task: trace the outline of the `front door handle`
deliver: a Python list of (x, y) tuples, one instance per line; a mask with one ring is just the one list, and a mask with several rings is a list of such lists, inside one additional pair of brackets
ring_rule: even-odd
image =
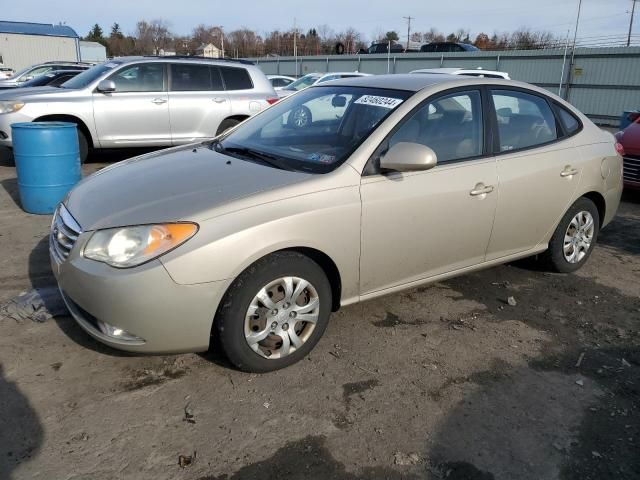
[(227, 100), (224, 98), (217, 97), (212, 99), (215, 103), (223, 103)]
[(560, 175), (562, 177), (570, 177), (579, 173), (579, 170), (574, 168), (570, 165), (566, 165)]
[(474, 189), (469, 192), (471, 196), (478, 196), (485, 195), (490, 193), (494, 191), (494, 186), (490, 185), (486, 185), (486, 186), (482, 183), (478, 183), (474, 188)]
[(156, 98), (152, 100), (152, 103), (159, 105), (163, 104), (167, 102), (167, 100), (160, 98)]

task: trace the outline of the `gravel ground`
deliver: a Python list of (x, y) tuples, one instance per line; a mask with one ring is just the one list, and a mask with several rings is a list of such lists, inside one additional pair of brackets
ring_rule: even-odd
[[(90, 339), (68, 316), (41, 323), (0, 318), (0, 479), (8, 479), (319, 479), (448, 479), (453, 480), (640, 479), (640, 196), (626, 195), (616, 220), (601, 234), (600, 243), (586, 267), (573, 276), (539, 272), (534, 262), (518, 262), (346, 308), (333, 315), (327, 332), (309, 358), (285, 370), (260, 376), (236, 372), (216, 353), (169, 356), (132, 356), (108, 349)], [(18, 208), (15, 169), (0, 165), (0, 304), (30, 288), (52, 285), (46, 242), (50, 217), (27, 215)], [(100, 162), (84, 166), (87, 173), (103, 166)]]

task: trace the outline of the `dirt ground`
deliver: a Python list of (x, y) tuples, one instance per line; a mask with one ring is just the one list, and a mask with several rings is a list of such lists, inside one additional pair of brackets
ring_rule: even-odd
[[(309, 358), (285, 370), (263, 376), (236, 372), (216, 353), (169, 356), (132, 356), (108, 349), (90, 339), (68, 316), (41, 323), (0, 318), (0, 479), (318, 479), (447, 479), (454, 480), (639, 479), (640, 471), (640, 195), (626, 195), (615, 222), (602, 232), (597, 249), (584, 269), (573, 275), (547, 274), (530, 262), (503, 266), (346, 308), (333, 315), (327, 332)], [(14, 168), (0, 165), (0, 304), (33, 287), (52, 285), (46, 238), (51, 217), (29, 215), (19, 210)], [(90, 163), (86, 173), (104, 165)], [(510, 295), (518, 302), (514, 307), (506, 302)]]

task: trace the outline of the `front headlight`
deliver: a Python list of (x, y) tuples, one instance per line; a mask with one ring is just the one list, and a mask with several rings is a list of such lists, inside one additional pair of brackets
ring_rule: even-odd
[(0, 114), (11, 113), (12, 113), (16, 112), (23, 108), (25, 104), (23, 102), (11, 101), (0, 101)]
[(184, 243), (198, 231), (198, 225), (191, 223), (173, 223), (167, 224), (134, 226), (101, 230), (96, 231), (89, 240), (84, 249), (84, 257), (111, 265), (118, 268), (124, 268), (133, 267), (154, 259)]

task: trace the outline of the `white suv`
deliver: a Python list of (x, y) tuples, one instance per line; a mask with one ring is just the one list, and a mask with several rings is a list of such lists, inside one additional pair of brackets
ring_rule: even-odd
[(65, 82), (60, 88), (38, 87), (30, 89), (0, 92), (0, 145), (11, 147), (11, 123), (30, 121), (69, 121), (78, 124), (81, 157), (83, 162), (91, 148), (108, 148), (164, 146), (180, 145), (216, 136), (279, 100), (273, 88), (261, 70), (250, 62), (186, 57), (126, 57), (112, 60), (94, 67)]

